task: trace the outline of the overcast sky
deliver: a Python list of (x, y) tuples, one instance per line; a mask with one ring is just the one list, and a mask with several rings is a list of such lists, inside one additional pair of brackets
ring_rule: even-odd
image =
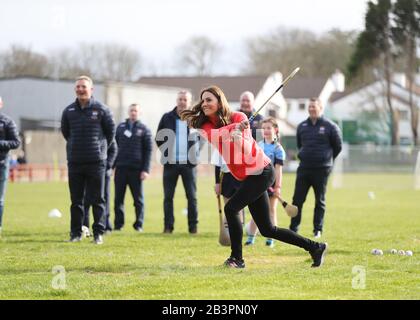
[(219, 42), (225, 49), (224, 68), (232, 73), (243, 62), (242, 55), (243, 50), (242, 41), (248, 37), (265, 34), (280, 26), (305, 29), (320, 33), (336, 28), (343, 30), (362, 30), (367, 0), (206, 0), (156, 0), (150, 1), (128, 0), (1, 0), (0, 21), (0, 50), (6, 49), (12, 44), (20, 44), (30, 46), (33, 50), (46, 53), (55, 48), (75, 45), (82, 42), (118, 42), (139, 50), (149, 63), (155, 65), (157, 72), (170, 67), (178, 46), (190, 37), (196, 35), (206, 35)]

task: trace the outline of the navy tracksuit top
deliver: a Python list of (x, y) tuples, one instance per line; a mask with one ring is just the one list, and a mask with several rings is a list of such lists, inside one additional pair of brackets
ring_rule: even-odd
[(80, 164), (100, 162), (107, 160), (107, 155), (108, 147), (114, 139), (115, 131), (115, 123), (111, 112), (108, 107), (96, 100), (92, 96), (88, 106), (82, 109), (77, 99), (63, 111), (61, 123), (61, 130), (64, 137), (67, 141), (67, 159), (69, 164)]
[(339, 127), (331, 121), (321, 116), (314, 125), (310, 118), (300, 124), (297, 129), (297, 146), (299, 150), (298, 155), (300, 162), (300, 167), (305, 168), (324, 168), (333, 166), (333, 160), (340, 154), (342, 147), (342, 141)]
[(118, 147), (118, 154), (115, 162), (115, 166), (149, 172), (150, 170), (151, 157), (153, 144), (151, 131), (140, 121), (133, 122), (130, 128), (130, 121), (127, 119), (126, 121), (119, 124), (116, 131), (116, 140)]

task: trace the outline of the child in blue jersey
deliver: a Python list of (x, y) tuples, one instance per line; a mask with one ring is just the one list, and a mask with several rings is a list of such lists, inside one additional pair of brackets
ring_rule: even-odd
[[(279, 141), (279, 130), (277, 121), (273, 118), (269, 117), (262, 122), (262, 128), (264, 137), (263, 141), (259, 142), (259, 146), (263, 149), (266, 155), (270, 158), (275, 170), (275, 181), (272, 187), (267, 190), (270, 201), (270, 217), (274, 226), (277, 226), (277, 213), (278, 197), (281, 197), (282, 175), (282, 169), (285, 159), (285, 152)], [(245, 245), (253, 245), (255, 242), (255, 237), (258, 231), (255, 223), (252, 219), (247, 227), (248, 238)], [(270, 247), (274, 247), (274, 240), (268, 238), (266, 241), (266, 245)]]

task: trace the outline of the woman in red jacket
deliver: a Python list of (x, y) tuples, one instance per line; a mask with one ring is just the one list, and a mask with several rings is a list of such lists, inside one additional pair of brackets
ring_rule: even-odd
[(202, 90), (199, 103), (190, 110), (186, 110), (182, 113), (181, 118), (188, 121), (188, 125), (193, 128), (200, 129), (200, 134), (216, 147), (228, 166), (233, 176), (243, 183), (224, 208), (225, 213), (228, 224), (231, 241), (231, 256), (226, 260), (225, 265), (234, 268), (244, 268), (245, 264), (242, 255), (242, 226), (239, 215), (240, 210), (247, 206), (261, 234), (265, 237), (274, 239), (303, 248), (311, 254), (313, 261), (312, 267), (318, 267), (322, 265), (328, 244), (324, 243), (318, 243), (303, 237), (287, 229), (281, 229), (274, 226), (271, 222), (270, 218), (269, 199), (266, 191), (274, 183), (274, 170), (270, 160), (252, 137), (248, 120), (245, 114), (231, 111), (224, 94), (221, 89), (215, 86)]

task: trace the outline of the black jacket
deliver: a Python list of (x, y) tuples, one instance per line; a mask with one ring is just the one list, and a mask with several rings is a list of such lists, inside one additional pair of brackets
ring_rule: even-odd
[(20, 141), (16, 125), (13, 120), (4, 114), (0, 113), (0, 162), (4, 162), (4, 161), (8, 155), (9, 151), (13, 149), (17, 149), (20, 145)]
[(115, 130), (115, 123), (111, 112), (108, 107), (91, 97), (88, 107), (82, 109), (77, 99), (63, 111), (61, 122), (61, 130), (64, 137), (67, 141), (67, 159), (69, 163), (79, 164), (100, 162), (106, 160), (108, 147), (114, 138)]
[[(161, 159), (161, 164), (168, 164), (166, 160), (169, 159), (169, 164), (176, 164), (175, 155), (174, 156), (175, 151), (173, 147), (175, 143), (176, 135), (176, 123), (177, 119), (180, 119), (176, 111), (176, 106), (171, 112), (165, 113), (162, 117), (158, 126), (157, 133), (155, 139), (155, 141), (160, 150), (162, 154)], [(196, 130), (192, 130), (189, 128), (187, 129), (188, 139), (188, 152), (189, 156), (188, 159), (187, 164), (191, 166), (196, 166), (199, 160), (200, 144), (200, 140), (198, 132)], [(169, 154), (170, 150), (173, 150), (172, 154)]]
[(300, 167), (305, 168), (322, 168), (331, 167), (333, 164), (333, 160), (338, 156), (342, 149), (342, 140), (339, 127), (331, 121), (325, 118), (321, 117), (314, 126), (310, 118), (300, 124), (297, 129), (297, 145), (299, 150), (298, 157), (300, 160)]
[(153, 144), (151, 131), (140, 121), (136, 121), (129, 131), (129, 119), (122, 123), (117, 127), (116, 136), (116, 140), (118, 147), (118, 155), (115, 164), (116, 167), (122, 167), (144, 171), (150, 173), (150, 167)]
[[(258, 137), (257, 138), (257, 130), (261, 129), (262, 125), (262, 121), (264, 120), (263, 116), (259, 114), (257, 114), (254, 119), (250, 124), (250, 127), (254, 140), (258, 141), (260, 141), (263, 139), (263, 135)], [(254, 114), (255, 110), (251, 113), (245, 112), (241, 110), (238, 111), (241, 112), (245, 114), (248, 118), (248, 119)]]

